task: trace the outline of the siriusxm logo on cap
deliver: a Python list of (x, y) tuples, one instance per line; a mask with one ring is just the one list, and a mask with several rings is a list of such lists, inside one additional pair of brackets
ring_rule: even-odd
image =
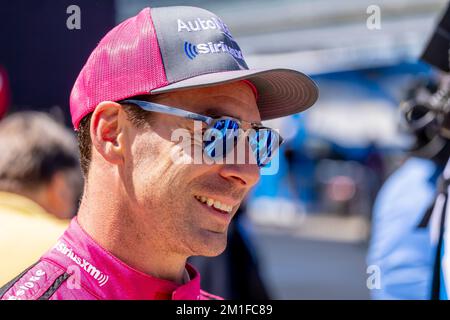
[(215, 43), (211, 42), (194, 45), (189, 42), (185, 41), (184, 44), (184, 51), (187, 57), (192, 60), (200, 54), (224, 53), (228, 53), (237, 59), (244, 59), (241, 50), (235, 49), (229, 46), (222, 41)]
[(188, 42), (184, 42), (184, 51), (188, 58), (192, 60), (193, 59), (199, 54), (199, 53), (196, 46)]

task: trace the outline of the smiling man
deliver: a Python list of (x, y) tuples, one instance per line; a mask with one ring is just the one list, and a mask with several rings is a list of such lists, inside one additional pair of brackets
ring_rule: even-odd
[[(78, 214), (58, 243), (35, 264), (4, 287), (0, 293), (2, 299), (214, 299), (219, 298), (200, 290), (200, 275), (186, 261), (189, 256), (216, 256), (225, 250), (228, 226), (244, 197), (259, 179), (260, 168), (270, 163), (280, 139), (277, 131), (261, 126), (261, 121), (300, 112), (311, 106), (317, 99), (317, 86), (305, 75), (296, 71), (283, 69), (267, 70), (249, 70), (240, 49), (224, 22), (211, 12), (195, 7), (167, 7), (142, 10), (138, 15), (123, 22), (108, 33), (93, 52), (78, 76), (71, 95), (71, 113), (74, 126), (78, 133), (81, 161), (86, 183)], [(193, 134), (189, 146), (211, 160), (200, 163), (174, 161), (173, 152), (177, 150), (189, 158), (193, 156), (172, 139), (174, 131), (181, 129)], [(244, 141), (249, 152), (244, 162), (219, 162), (234, 149), (238, 141)], [(205, 135), (200, 140), (195, 138), (197, 123)]]

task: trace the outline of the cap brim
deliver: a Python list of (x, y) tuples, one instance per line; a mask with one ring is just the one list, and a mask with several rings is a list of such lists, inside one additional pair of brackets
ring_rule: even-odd
[(257, 102), (262, 121), (282, 117), (304, 111), (313, 105), (316, 101), (318, 97), (318, 88), (311, 78), (300, 72), (288, 69), (253, 69), (251, 70), (244, 70), (228, 71), (205, 74), (186, 79), (151, 91), (151, 94), (157, 94), (181, 90), (218, 85), (245, 79), (253, 83), (258, 92), (258, 98)]

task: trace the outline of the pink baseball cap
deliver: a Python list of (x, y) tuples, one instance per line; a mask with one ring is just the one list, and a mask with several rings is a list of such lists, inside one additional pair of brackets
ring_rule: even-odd
[(91, 54), (76, 80), (70, 96), (70, 107), (73, 125), (77, 129), (82, 118), (92, 112), (101, 101), (119, 101), (133, 96), (145, 94), (157, 94), (193, 88), (212, 86), (236, 81), (245, 80), (253, 84), (257, 91), (257, 103), (262, 120), (272, 119), (304, 111), (315, 103), (318, 97), (318, 89), (314, 82), (306, 75), (298, 71), (287, 69), (249, 69), (244, 59), (243, 53), (224, 22), (214, 14), (206, 10), (195, 7), (178, 6), (174, 7), (145, 8), (139, 14), (124, 21), (107, 33)]
[(1, 66), (0, 67), (0, 120), (6, 114), (11, 100), (11, 95), (9, 82), (8, 75), (5, 69)]

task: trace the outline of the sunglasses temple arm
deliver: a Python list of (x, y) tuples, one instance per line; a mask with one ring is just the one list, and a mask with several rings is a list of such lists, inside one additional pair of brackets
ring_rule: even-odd
[(197, 120), (207, 123), (209, 125), (213, 119), (209, 117), (195, 113), (184, 110), (163, 105), (151, 102), (136, 100), (124, 100), (120, 103), (129, 103), (134, 104), (147, 111), (156, 112), (190, 119)]

